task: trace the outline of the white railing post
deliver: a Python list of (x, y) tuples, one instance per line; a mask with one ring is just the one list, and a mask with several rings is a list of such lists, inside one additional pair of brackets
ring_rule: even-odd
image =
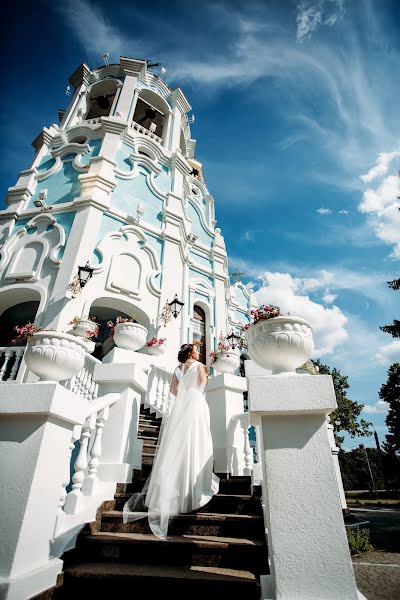
[(82, 424), (86, 416), (87, 403), (53, 381), (29, 384), (1, 383), (0, 388), (0, 439), (2, 450), (0, 454), (0, 469), (3, 493), (0, 497), (0, 513), (2, 517), (2, 542), (0, 546), (0, 563), (2, 567), (0, 593), (12, 598), (30, 598), (55, 585), (63, 563), (49, 551), (58, 515), (61, 490), (66, 477), (65, 466), (74, 426)]
[(244, 412), (243, 401), (243, 393), (247, 388), (246, 379), (232, 374), (220, 374), (210, 379), (206, 388), (206, 396), (210, 410), (211, 431), (213, 440), (214, 454), (214, 468), (217, 473), (228, 473), (232, 475), (243, 475), (244, 464), (243, 445), (243, 437), (241, 431), (239, 431), (237, 419)]
[(12, 349), (10, 348), (5, 348), (4, 351), (4, 361), (0, 371), (0, 381), (6, 380), (5, 379), (5, 377), (8, 366), (9, 361), (12, 355)]
[(266, 527), (268, 531), (268, 552), (271, 574), (261, 577), (263, 598), (307, 600), (314, 598), (321, 600), (357, 600), (357, 593), (344, 524), (325, 418), (337, 406), (332, 378), (325, 375), (311, 376), (292, 373), (273, 375), (252, 373), (245, 361), (249, 390), (250, 412), (259, 416), (263, 450), (261, 457), (264, 481)]

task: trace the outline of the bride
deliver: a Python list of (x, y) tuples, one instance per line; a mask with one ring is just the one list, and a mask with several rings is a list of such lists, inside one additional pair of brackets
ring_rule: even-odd
[(175, 396), (175, 401), (169, 416), (163, 418), (160, 435), (160, 442), (151, 473), (141, 493), (136, 493), (128, 500), (123, 509), (123, 519), (125, 523), (147, 516), (151, 530), (158, 537), (166, 540), (169, 520), (176, 515), (193, 511), (208, 503), (219, 488), (219, 478), (213, 474), (213, 448), (210, 427), (210, 418), (208, 405), (204, 395), (204, 391), (208, 378), (206, 366), (198, 362), (199, 354), (194, 344), (183, 344), (178, 355), (178, 360), (181, 364), (175, 369), (169, 392)]

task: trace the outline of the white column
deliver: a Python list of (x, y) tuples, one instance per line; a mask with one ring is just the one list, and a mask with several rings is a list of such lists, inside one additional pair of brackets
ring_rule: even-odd
[(99, 480), (105, 482), (115, 481), (122, 482), (131, 482), (133, 469), (141, 469), (141, 462), (142, 446), (138, 437), (138, 426), (141, 398), (147, 387), (147, 376), (139, 365), (133, 363), (135, 353), (125, 350), (126, 356), (131, 355), (131, 362), (102, 363), (95, 366), (93, 378), (99, 385), (99, 393), (104, 394), (109, 392), (120, 393), (120, 400), (110, 408), (107, 426), (104, 430), (102, 438), (102, 460), (97, 472)]
[(250, 411), (259, 414), (261, 421), (261, 432), (264, 452), (262, 458), (267, 497), (266, 508), (269, 554), (272, 575), (263, 577), (263, 598), (279, 600), (357, 600), (357, 593), (342, 514), (341, 505), (325, 420), (326, 416), (336, 408), (336, 400), (331, 376), (309, 376), (292, 374), (294, 375), (248, 375)]
[(243, 432), (235, 417), (243, 412), (243, 393), (247, 388), (246, 379), (230, 374), (220, 374), (210, 379), (206, 389), (206, 397), (209, 405), (212, 437), (214, 450), (214, 470), (218, 473), (243, 474), (244, 461), (243, 448)]
[(50, 382), (31, 384), (1, 384), (0, 389), (0, 467), (2, 492), (0, 496), (1, 531), (0, 558), (1, 569), (0, 582), (0, 597), (9, 600), (25, 600), (55, 585), (63, 564), (61, 560), (50, 555), (50, 544), (53, 536), (69, 453), (69, 449), (74, 426), (84, 423), (87, 410), (87, 402), (73, 394), (58, 384)]

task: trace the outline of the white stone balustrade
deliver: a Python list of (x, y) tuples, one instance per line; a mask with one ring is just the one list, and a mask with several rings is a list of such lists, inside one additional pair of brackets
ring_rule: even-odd
[(93, 376), (95, 365), (102, 363), (99, 360), (89, 354), (87, 354), (85, 358), (85, 362), (83, 367), (77, 375), (68, 380), (60, 383), (76, 395), (80, 396), (90, 402), (96, 399), (98, 395), (98, 384), (94, 381)]
[(9, 382), (17, 379), (18, 372), (20, 368), (22, 360), (25, 350), (25, 346), (13, 346), (9, 347), (0, 347), (0, 382), (5, 381)]
[(158, 143), (162, 144), (162, 139), (153, 132), (144, 127), (132, 120), (131, 127), (132, 128), (142, 134), (148, 136), (158, 142)]
[(149, 407), (152, 412), (154, 411), (159, 417), (169, 413), (172, 408), (174, 398), (169, 394), (172, 377), (172, 373), (164, 368), (153, 365), (149, 371), (148, 386), (145, 398), (145, 406)]
[(260, 451), (263, 473), (263, 497), (265, 520), (268, 536), (268, 549), (271, 574), (261, 578), (263, 599), (279, 600), (339, 600), (357, 600), (358, 597), (346, 535), (336, 477), (326, 423), (326, 416), (336, 408), (336, 399), (331, 376), (286, 375), (255, 375), (246, 361), (246, 369), (249, 391), (250, 412), (260, 423)]

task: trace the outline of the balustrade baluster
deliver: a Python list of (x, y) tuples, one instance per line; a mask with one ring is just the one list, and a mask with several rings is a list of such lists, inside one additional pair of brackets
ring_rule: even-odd
[(1, 381), (5, 380), (5, 376), (7, 369), (8, 364), (12, 354), (12, 348), (8, 349), (6, 348), (4, 352), (4, 362), (2, 367), (0, 371), (0, 381)]
[(97, 474), (98, 468), (102, 454), (102, 434), (105, 423), (108, 419), (109, 413), (109, 407), (107, 407), (98, 413), (96, 418), (94, 440), (90, 452), (90, 459), (88, 467), (89, 473), (84, 482), (83, 491), (84, 495), (93, 495), (98, 482), (98, 476)]
[(58, 508), (59, 512), (64, 512), (62, 510), (65, 504), (67, 496), (66, 488), (70, 482), (71, 477), (70, 468), (71, 458), (75, 443), (80, 437), (82, 429), (82, 427), (78, 425), (74, 427), (72, 434), (71, 441), (68, 450), (68, 454), (65, 469), (65, 474), (64, 479), (62, 485), (62, 489), (60, 497), (59, 502)]
[(251, 475), (253, 465), (252, 450), (249, 439), (249, 429), (246, 424), (243, 428), (244, 438), (244, 462), (245, 464), (244, 475)]
[(163, 378), (162, 395), (162, 413), (166, 413), (168, 408), (168, 404), (169, 384), (168, 380), (166, 375), (164, 374), (162, 380)]
[(85, 477), (85, 473), (88, 465), (88, 445), (91, 435), (91, 431), (93, 428), (93, 418), (91, 417), (85, 421), (80, 438), (80, 449), (74, 467), (74, 474), (72, 478), (72, 490), (68, 493), (64, 507), (64, 511), (67, 513), (74, 514), (77, 510), (79, 500), (84, 497), (82, 492), (82, 488)]
[(155, 398), (155, 408), (159, 409), (161, 406), (162, 382), (162, 378), (158, 373), (156, 374), (157, 380), (157, 384)]
[(13, 366), (10, 375), (9, 380), (13, 381), (15, 380), (21, 363), (25, 348), (16, 348), (15, 351), (15, 358)]

